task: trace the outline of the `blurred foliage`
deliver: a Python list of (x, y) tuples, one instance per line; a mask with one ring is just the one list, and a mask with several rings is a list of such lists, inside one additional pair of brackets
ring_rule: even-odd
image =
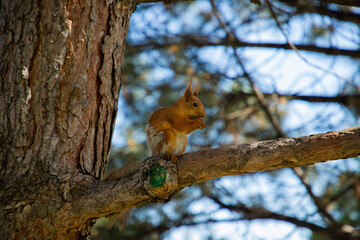
[[(205, 148), (220, 147), (229, 144), (239, 144), (274, 138), (283, 135), (291, 137), (341, 129), (359, 124), (360, 92), (360, 9), (313, 1), (270, 1), (262, 1), (261, 7), (248, 1), (228, 0), (215, 2), (215, 10), (209, 1), (190, 1), (167, 4), (157, 3), (139, 5), (133, 14), (128, 35), (118, 120), (114, 138), (122, 140), (114, 143), (108, 171), (134, 160), (144, 159), (150, 154), (147, 148), (144, 129), (151, 113), (160, 107), (173, 104), (181, 95), (189, 78), (201, 82), (200, 98), (207, 109), (206, 129), (196, 131), (190, 136), (187, 151), (193, 152)], [(167, 204), (155, 204), (132, 210), (128, 226), (120, 232), (115, 227), (107, 231), (104, 219), (99, 220), (93, 231), (92, 239), (313, 239), (332, 239), (332, 231), (360, 232), (360, 159), (349, 159), (300, 168), (296, 171), (286, 169), (224, 178), (202, 183), (183, 190)], [(254, 90), (254, 85), (260, 89), (267, 104), (262, 106)], [(299, 53), (288, 47), (289, 41), (299, 48)], [(281, 134), (274, 127), (274, 121), (280, 122)], [(306, 228), (293, 219), (309, 223)], [(329, 233), (324, 235), (318, 228), (326, 229)], [(216, 15), (216, 9), (221, 15), (222, 23)]]

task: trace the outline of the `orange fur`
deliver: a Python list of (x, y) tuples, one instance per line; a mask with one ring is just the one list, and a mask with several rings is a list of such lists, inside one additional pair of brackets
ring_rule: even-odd
[(157, 156), (164, 157), (176, 163), (178, 159), (177, 156), (181, 155), (186, 151), (187, 138), (186, 134), (189, 134), (197, 129), (203, 129), (206, 125), (202, 118), (206, 117), (205, 109), (201, 101), (197, 96), (200, 88), (199, 83), (193, 91), (192, 87), (192, 83), (191, 79), (189, 84), (185, 90), (183, 96), (174, 104), (168, 107), (161, 108), (155, 111), (151, 116), (149, 122), (146, 126), (147, 143), (152, 153), (152, 156)]

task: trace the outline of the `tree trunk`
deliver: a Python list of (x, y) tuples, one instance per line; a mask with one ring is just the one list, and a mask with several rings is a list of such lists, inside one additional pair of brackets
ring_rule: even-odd
[(79, 220), (79, 215), (74, 214), (74, 207), (68, 193), (73, 187), (85, 184), (98, 182), (103, 175), (108, 158), (114, 125), (121, 82), (121, 68), (123, 60), (125, 39), (129, 24), (129, 18), (136, 5), (134, 0), (121, 1), (117, 0), (99, 1), (94, 0), (68, 1), (53, 0), (45, 1), (25, 0), (3, 0), (0, 7), (0, 176), (0, 196), (1, 200), (0, 223), (0, 239), (76, 239), (88, 236), (93, 219)]

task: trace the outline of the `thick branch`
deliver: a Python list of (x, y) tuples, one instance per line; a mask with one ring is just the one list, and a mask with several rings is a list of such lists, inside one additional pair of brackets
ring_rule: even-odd
[(252, 172), (256, 172), (287, 167), (293, 167), (313, 164), (326, 161), (354, 157), (360, 155), (360, 126), (339, 131), (337, 131), (295, 138), (286, 138), (241, 145), (199, 151), (191, 154), (186, 154), (180, 158), (179, 165), (179, 187), (182, 188), (203, 181), (224, 176), (235, 175)]
[(122, 168), (117, 171), (127, 174), (118, 175), (120, 179), (114, 181), (92, 184), (71, 190), (71, 195), (74, 203), (73, 208), (74, 214), (78, 215), (81, 222), (100, 217), (106, 216), (132, 208), (137, 207), (154, 202), (168, 201), (175, 193), (188, 186), (204, 181), (225, 176), (243, 174), (253, 172), (257, 172), (288, 167), (293, 167), (305, 165), (310, 165), (331, 160), (342, 159), (353, 157), (360, 155), (360, 126), (339, 131), (330, 132), (295, 138), (287, 138), (213, 149), (203, 150), (193, 153), (189, 153), (179, 157), (178, 170), (178, 185), (174, 193), (163, 199), (150, 196), (143, 187), (139, 169), (142, 162), (137, 162), (127, 167)]

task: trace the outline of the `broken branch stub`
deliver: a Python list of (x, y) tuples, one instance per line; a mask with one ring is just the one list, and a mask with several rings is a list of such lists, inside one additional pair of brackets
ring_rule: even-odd
[(177, 190), (178, 186), (177, 166), (173, 162), (156, 157), (146, 158), (143, 163), (140, 169), (142, 185), (149, 195), (162, 199), (166, 200), (170, 199), (173, 195), (173, 193)]

